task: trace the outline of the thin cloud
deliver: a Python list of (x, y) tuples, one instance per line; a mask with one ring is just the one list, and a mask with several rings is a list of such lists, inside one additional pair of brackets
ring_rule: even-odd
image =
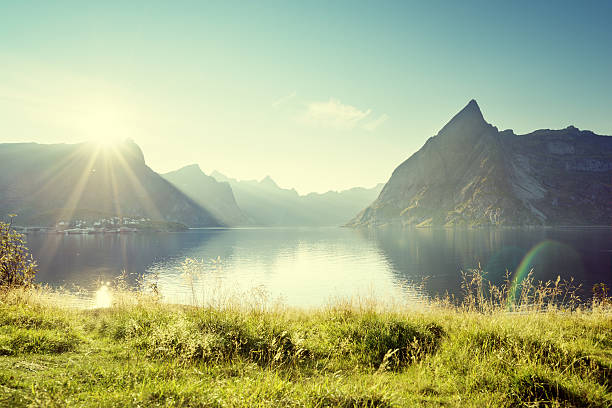
[(343, 130), (348, 130), (353, 128), (359, 124), (359, 122), (370, 115), (371, 109), (365, 111), (353, 106), (344, 104), (335, 98), (331, 98), (327, 101), (321, 102), (311, 102), (306, 105), (306, 112), (300, 117), (300, 121), (307, 124), (320, 127), (325, 127)]
[(282, 97), (272, 103), (272, 107), (277, 108), (278, 108), (283, 105), (284, 105), (296, 97), (297, 95), (296, 91), (294, 91), (289, 94)]
[(389, 117), (387, 114), (383, 113), (376, 119), (364, 124), (363, 128), (369, 131), (373, 131), (389, 119)]

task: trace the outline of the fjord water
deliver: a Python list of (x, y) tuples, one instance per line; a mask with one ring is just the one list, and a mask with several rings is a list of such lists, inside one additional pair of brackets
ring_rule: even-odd
[[(246, 229), (196, 229), (181, 233), (80, 235), (28, 235), (28, 244), (40, 266), (38, 280), (55, 286), (64, 285), (94, 289), (99, 282), (111, 280), (126, 270), (129, 284), (138, 285), (137, 276), (143, 276), (147, 284), (156, 283), (166, 301), (184, 303), (201, 302), (220, 293), (230, 296), (252, 291), (298, 306), (317, 306), (338, 298), (361, 296), (417, 302), (423, 297), (446, 293), (461, 295), (461, 272), (481, 265), (493, 283), (502, 282), (505, 271), (528, 270), (533, 268), (536, 280), (568, 279), (572, 277), (583, 286), (582, 297), (589, 297), (593, 284), (601, 282), (612, 285), (612, 228), (518, 229), (398, 229), (357, 230), (341, 228), (250, 228)], [(198, 267), (195, 275), (185, 275), (180, 264), (187, 258), (204, 259), (204, 267)]]

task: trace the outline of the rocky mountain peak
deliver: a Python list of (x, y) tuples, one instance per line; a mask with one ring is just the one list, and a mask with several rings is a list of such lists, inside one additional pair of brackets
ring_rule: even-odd
[(278, 186), (272, 178), (268, 175), (263, 179), (262, 179), (260, 183), (263, 185), (265, 185), (271, 187), (279, 188)]
[(473, 99), (460, 111), (440, 130), (439, 135), (451, 134), (455, 137), (465, 134), (478, 133), (485, 127), (489, 126), (485, 120), (479, 107), (477, 102)]
[(482, 116), (482, 114), (478, 104), (476, 100), (475, 99), (471, 99), (466, 106), (462, 111), (474, 112)]
[(203, 172), (199, 166), (199, 165), (194, 163), (183, 167), (176, 172), (180, 172), (192, 174), (198, 174), (203, 173)]

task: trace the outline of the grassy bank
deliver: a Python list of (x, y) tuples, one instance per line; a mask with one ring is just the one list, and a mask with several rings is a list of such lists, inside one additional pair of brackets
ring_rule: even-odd
[(523, 313), (507, 313), (502, 310), (476, 311), (469, 308), (435, 307), (419, 311), (396, 307), (381, 308), (371, 304), (341, 304), (308, 311), (254, 304), (250, 306), (186, 307), (160, 304), (149, 298), (139, 297), (105, 309), (83, 310), (59, 306), (53, 295), (41, 296), (41, 290), (15, 290), (2, 294), (0, 308), (0, 406), (228, 406), (325, 407), (460, 406), (612, 406), (612, 311), (606, 305), (583, 310), (553, 310)]

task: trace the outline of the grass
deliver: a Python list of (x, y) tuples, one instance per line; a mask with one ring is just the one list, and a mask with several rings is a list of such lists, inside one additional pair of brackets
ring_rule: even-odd
[(528, 407), (541, 406), (570, 407), (612, 407), (612, 309), (608, 297), (597, 297), (589, 307), (556, 304), (559, 294), (549, 288), (548, 297), (521, 291), (529, 302), (507, 311), (507, 302), (495, 303), (503, 290), (484, 290), (478, 277), (465, 287), (477, 286), (460, 305), (440, 301), (422, 309), (377, 304), (373, 302), (341, 302), (314, 310), (303, 310), (258, 302), (195, 307), (157, 303), (156, 298), (128, 292), (110, 308), (86, 310), (57, 305), (68, 296), (34, 288), (6, 290), (0, 297), (0, 406), (51, 406), (290, 407), (408, 407), (421, 406)]

